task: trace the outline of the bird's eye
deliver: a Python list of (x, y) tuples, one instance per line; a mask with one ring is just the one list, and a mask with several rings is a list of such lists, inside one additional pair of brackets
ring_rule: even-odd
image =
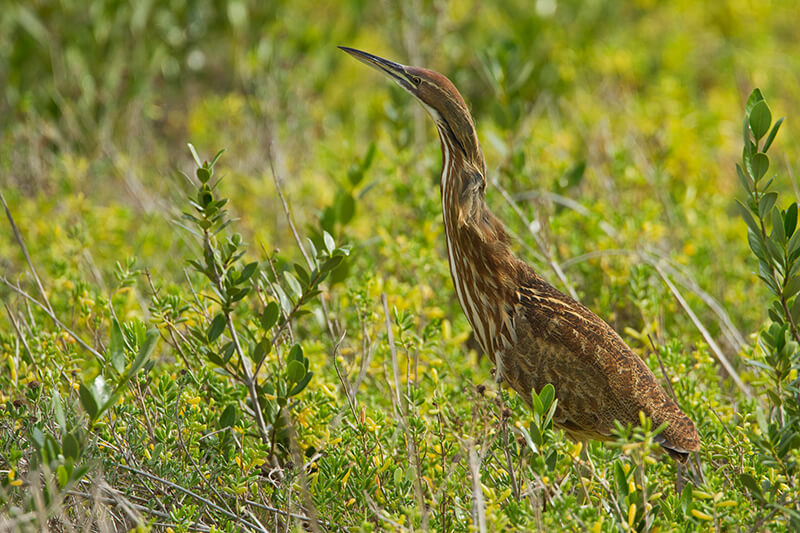
[(421, 78), (413, 75), (412, 80), (415, 85), (420, 85), (421, 83)]

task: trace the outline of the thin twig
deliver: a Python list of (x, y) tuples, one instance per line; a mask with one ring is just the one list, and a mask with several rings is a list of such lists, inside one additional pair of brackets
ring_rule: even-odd
[(93, 355), (101, 362), (105, 364), (105, 359), (103, 355), (96, 351), (85, 342), (76, 334), (60, 321), (50, 309), (32, 297), (26, 292), (19, 287), (14, 285), (4, 277), (0, 277), (0, 281), (15, 292), (44, 311), (56, 325), (70, 335), (76, 342)]
[(667, 373), (659, 352), (650, 334), (647, 334), (652, 349), (657, 358), (658, 362), (669, 392), (671, 397), (677, 405), (678, 401), (669, 377)]
[(401, 400), (398, 359), (389, 314), (387, 298), (385, 293), (381, 293), (381, 300), (383, 305), (387, 335), (392, 361), (392, 365), (395, 394), (392, 399), (396, 413), (400, 416), (405, 434), (406, 449), (409, 467), (414, 469), (414, 481), (415, 497), (422, 516), (422, 528), (427, 530), (428, 520), (428, 510), (425, 501), (421, 478), (420, 462), (415, 437), (408, 421), (408, 405)]
[[(660, 262), (665, 269), (669, 273), (682, 285), (693, 292), (706, 303), (719, 318), (725, 334), (734, 350), (738, 350), (746, 344), (744, 338), (735, 326), (727, 313), (717, 300), (704, 290), (689, 276), (679, 272), (669, 259), (652, 247), (646, 246), (641, 250), (614, 249), (594, 251), (570, 258), (561, 263), (561, 267), (565, 269), (574, 264), (597, 257), (609, 255), (634, 255), (648, 263)], [(546, 191), (531, 190), (515, 195), (514, 198), (525, 199), (544, 197), (555, 203), (572, 210), (588, 218), (592, 218), (592, 213), (588, 208), (576, 201), (560, 195)], [(613, 240), (619, 242), (620, 238), (619, 232), (604, 220), (598, 222), (601, 229)]]
[(740, 389), (744, 393), (747, 398), (752, 398), (752, 392), (748, 386), (744, 384), (734, 368), (703, 324), (683, 297), (683, 296), (659, 264), (655, 263), (653, 266), (659, 274), (664, 282), (670, 290), (675, 298), (703, 337), (716, 357), (718, 361), (723, 367), (734, 382)]
[(398, 412), (403, 412), (400, 392), (399, 373), (399, 369), (397, 357), (397, 353), (394, 341), (394, 337), (389, 316), (388, 304), (386, 294), (381, 292), (381, 300), (384, 308), (385, 322), (387, 333), (387, 342), (388, 342), (391, 355), (395, 394), (393, 397), (393, 402)]
[(143, 470), (135, 468), (122, 464), (117, 464), (117, 467), (135, 474), (158, 482), (183, 493), (208, 506), (232, 520), (251, 529), (263, 531), (267, 533), (263, 528), (260, 528), (254, 524), (220, 507), (213, 502), (207, 499), (191, 490), (163, 478), (161, 478)]
[[(259, 432), (263, 442), (265, 443), (269, 442), (269, 438), (261, 407), (257, 389), (257, 375), (253, 373), (250, 364), (250, 360), (246, 356), (239, 340), (238, 334), (233, 320), (231, 311), (223, 309), (223, 313), (228, 331), (239, 359), (244, 378), (245, 386), (247, 387)], [(225, 294), (225, 289), (222, 283), (222, 273), (217, 272), (216, 261), (212, 265), (214, 266), (213, 281), (220, 295)], [(204, 229), (204, 248), (207, 250), (212, 250), (210, 233)]]
[(466, 443), (469, 450), (469, 465), (472, 476), (472, 506), (473, 524), (477, 524), (478, 533), (486, 533), (487, 527), (485, 513), (485, 505), (481, 483), (480, 465), (474, 442), (471, 439)]
[(305, 470), (305, 466), (302, 453), (297, 443), (297, 433), (293, 421), (288, 413), (284, 412), (284, 420), (289, 430), (289, 442), (290, 452), (294, 461), (297, 466), (298, 476), (300, 479), (300, 492), (310, 516), (308, 523), (314, 533), (321, 533), (319, 516), (309, 488), (308, 477)]
[[(282, 205), (285, 217), (295, 239), (297, 245), (306, 262), (308, 268), (313, 270), (316, 266), (315, 261), (316, 258), (312, 259), (307, 252), (300, 236), (294, 224), (292, 216), (287, 202), (282, 192), (278, 175), (275, 170), (271, 142), (268, 146), (268, 157), (274, 184)], [(345, 374), (338, 369), (338, 364), (335, 351), (338, 344), (342, 342), (344, 335), (338, 341), (325, 299), (320, 297), (320, 303), (330, 339), (335, 344), (331, 354), (333, 363), (336, 368), (336, 372), (346, 396), (352, 407), (354, 418), (356, 413), (355, 406), (356, 402), (352, 394), (352, 390)]]
[(531, 229), (531, 225), (517, 203), (505, 189), (500, 185), (499, 181), (495, 179), (490, 182), (501, 194), (506, 201), (525, 224), (535, 239), (542, 252), (545, 256), (550, 267), (559, 279), (571, 297), (577, 300), (578, 296), (575, 290), (568, 280), (562, 268), (550, 252), (544, 241), (540, 235)]
[[(167, 325), (171, 340), (172, 340), (171, 346), (173, 346), (180, 356), (188, 372), (192, 377), (195, 382), (197, 382), (197, 380), (188, 361), (175, 336), (177, 329), (171, 320), (167, 316), (162, 316), (163, 321)], [(144, 272), (157, 306), (161, 301), (156, 288), (152, 280), (149, 269), (147, 267)], [(165, 337), (164, 341), (170, 343)]]
[(280, 200), (283, 208), (286, 219), (301, 252), (307, 264), (311, 267), (313, 266), (313, 262), (305, 250), (298, 232), (295, 226), (287, 203), (280, 186), (278, 177), (274, 167), (274, 160), (272, 152), (272, 146), (271, 142), (268, 146), (268, 158), (273, 179)]
[[(178, 442), (187, 459), (188, 459), (194, 470), (205, 486), (216, 496), (218, 501), (225, 502), (225, 500), (208, 481), (208, 477), (202, 472), (189, 451), (183, 439), (183, 430), (181, 422), (182, 415), (179, 411), (180, 403), (185, 385), (185, 383), (181, 382), (178, 393), (176, 396), (174, 411), (174, 418), (177, 428), (177, 432)], [(233, 512), (224, 502), (223, 504), (228, 512)]]
[(362, 315), (358, 305), (354, 306), (361, 327), (362, 335), (362, 354), (360, 367), (358, 375), (352, 389), (353, 399), (357, 404), (357, 394), (363, 380), (365, 378), (371, 357), (374, 351), (372, 347), (371, 339), (367, 330), (365, 318)]
[(23, 240), (20, 232), (17, 227), (1, 190), (0, 191), (0, 200), (2, 203), (16, 240), (20, 247), (28, 264), (31, 274), (34, 279), (48, 310), (54, 316), (54, 312), (38, 275)]
[(7, 303), (5, 303), (4, 306), (7, 312), (10, 321), (27, 354), (31, 365), (36, 373), (39, 374), (39, 370), (36, 362), (34, 358), (31, 350), (24, 335), (20, 329), (16, 319), (15, 318), (13, 313)]

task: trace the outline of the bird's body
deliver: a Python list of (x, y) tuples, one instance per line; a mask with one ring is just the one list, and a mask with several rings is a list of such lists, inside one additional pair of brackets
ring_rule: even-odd
[(351, 48), (341, 48), (361, 61), (385, 73), (422, 103), (436, 124), (442, 147), (441, 197), (448, 259), (457, 297), (480, 345), (496, 366), (496, 379), (505, 381), (530, 404), (532, 390), (540, 391), (547, 383), (553, 383), (559, 403), (553, 421), (575, 440), (608, 439), (616, 421), (638, 425), (640, 411), (652, 419), (654, 425), (668, 424), (657, 440), (674, 457), (684, 461), (689, 452), (699, 450), (699, 439), (694, 425), (659, 384), (651, 371), (610, 326), (587, 308), (556, 289), (514, 255), (509, 238), (502, 224), (490, 211), (484, 200), (486, 168), (471, 116), (460, 94), (446, 77), (430, 70), (402, 65)]

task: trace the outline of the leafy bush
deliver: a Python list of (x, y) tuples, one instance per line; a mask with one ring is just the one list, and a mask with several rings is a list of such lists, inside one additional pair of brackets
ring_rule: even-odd
[(751, 250), (758, 260), (758, 276), (774, 296), (767, 309), (771, 322), (759, 335), (759, 347), (764, 359), (750, 361), (763, 375), (761, 385), (769, 401), (768, 407), (757, 415), (758, 425), (748, 435), (757, 451), (757, 466), (753, 472), (742, 472), (739, 477), (742, 484), (767, 513), (758, 520), (768, 521), (773, 515), (782, 515), (790, 529), (800, 529), (800, 503), (793, 488), (800, 484), (797, 451), (800, 446), (800, 377), (800, 334), (798, 328), (800, 317), (800, 233), (797, 229), (798, 202), (793, 202), (785, 209), (779, 208), (780, 193), (771, 189), (776, 177), (766, 178), (770, 164), (767, 152), (775, 139), (784, 118), (772, 123), (771, 112), (760, 91), (756, 88), (748, 98), (743, 129), (744, 145), (741, 165), (737, 165), (737, 173), (748, 195), (746, 204), (739, 203), (741, 214), (748, 227), (748, 240)]

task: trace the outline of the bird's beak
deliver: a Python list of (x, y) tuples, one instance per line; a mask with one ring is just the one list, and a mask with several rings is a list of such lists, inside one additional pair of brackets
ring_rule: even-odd
[(361, 62), (380, 71), (392, 79), (403, 88), (416, 96), (416, 88), (404, 65), (382, 58), (366, 52), (343, 46), (339, 46), (340, 49), (354, 57)]

